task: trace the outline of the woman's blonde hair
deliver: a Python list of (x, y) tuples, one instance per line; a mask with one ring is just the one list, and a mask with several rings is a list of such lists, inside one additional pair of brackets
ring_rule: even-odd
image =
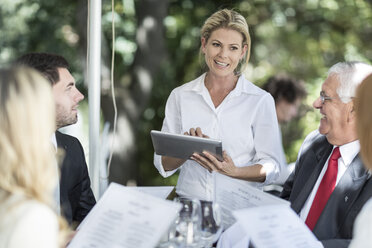
[[(234, 30), (242, 34), (243, 39), (242, 46), (243, 47), (247, 44), (247, 50), (245, 55), (235, 70), (235, 72), (238, 76), (244, 70), (248, 63), (250, 57), (251, 39), (249, 33), (249, 28), (245, 18), (237, 12), (233, 10), (223, 9), (216, 12), (209, 17), (205, 22), (201, 30), (201, 37), (205, 39), (207, 43), (213, 31), (218, 29), (223, 28)], [(203, 55), (201, 47), (200, 49), (200, 56)]]
[(53, 166), (55, 162), (53, 148), (51, 144), (51, 137), (55, 128), (55, 123), (54, 102), (52, 96), (50, 84), (39, 74), (31, 69), (21, 68), (13, 68), (0, 70), (0, 138), (0, 188), (10, 193), (21, 193), (41, 201), (50, 205), (50, 197), (57, 181), (56, 172)]
[[(37, 72), (32, 69), (23, 67), (15, 67), (8, 69), (0, 69), (0, 166), (0, 189), (8, 196), (15, 194), (22, 195), (27, 199), (33, 199), (54, 208), (53, 193), (56, 188), (58, 181), (55, 156), (56, 152), (52, 144), (51, 139), (52, 135), (55, 131), (55, 105), (50, 83), (42, 76)], [(67, 226), (65, 221), (60, 218), (60, 242), (64, 242), (65, 235), (67, 234)]]
[(355, 101), (356, 103), (357, 129), (358, 136), (360, 143), (360, 147), (362, 159), (365, 165), (368, 169), (372, 169), (372, 113), (371, 109), (372, 103), (372, 73), (361, 83), (357, 90), (357, 93)]

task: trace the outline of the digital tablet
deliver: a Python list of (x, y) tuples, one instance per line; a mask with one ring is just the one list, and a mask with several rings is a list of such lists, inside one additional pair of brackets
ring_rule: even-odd
[(222, 142), (218, 140), (193, 136), (174, 134), (152, 130), (151, 135), (153, 146), (156, 154), (184, 159), (189, 159), (194, 152), (201, 153), (204, 151), (207, 151), (215, 156), (218, 160), (222, 161)]

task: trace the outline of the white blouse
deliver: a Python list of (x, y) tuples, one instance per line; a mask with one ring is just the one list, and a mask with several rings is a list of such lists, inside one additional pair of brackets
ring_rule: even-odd
[[(222, 141), (223, 148), (232, 159), (235, 165), (239, 167), (261, 164), (266, 171), (266, 180), (264, 184), (270, 184), (278, 177), (280, 170), (281, 145), (274, 101), (270, 94), (249, 82), (242, 74), (239, 78), (236, 86), (216, 109), (204, 83), (205, 73), (198, 78), (173, 90), (168, 99), (165, 110), (165, 118), (163, 124), (162, 131), (178, 134), (182, 134), (192, 128), (200, 127), (203, 133), (214, 139), (218, 139)], [(188, 159), (180, 168), (180, 173), (176, 189), (177, 194), (184, 196), (213, 201), (214, 189), (213, 175), (197, 163)], [(161, 162), (161, 156), (154, 154), (154, 165), (163, 177), (167, 177), (173, 174), (176, 170), (165, 172)], [(248, 184), (258, 187), (262, 187), (263, 183), (247, 182)]]
[(358, 215), (355, 221), (354, 226), (353, 234), (353, 238), (349, 246), (349, 248), (372, 248), (372, 199), (370, 199), (363, 207), (361, 211)]
[(59, 229), (58, 224), (57, 215), (47, 206), (34, 200), (25, 199), (25, 198), (19, 195), (14, 195), (1, 202), (0, 207), (0, 247), (13, 248), (58, 248), (58, 233)]

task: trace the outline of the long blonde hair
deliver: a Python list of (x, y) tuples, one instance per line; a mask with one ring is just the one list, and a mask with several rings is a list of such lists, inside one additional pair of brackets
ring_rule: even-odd
[(5, 191), (12, 193), (21, 193), (36, 199), (50, 205), (50, 197), (57, 181), (57, 176), (53, 165), (55, 161), (53, 149), (51, 145), (51, 137), (55, 128), (55, 113), (53, 100), (50, 86), (44, 78), (33, 70), (24, 68), (0, 69), (0, 138), (0, 187)]
[(361, 83), (357, 90), (357, 93), (355, 101), (356, 103), (357, 129), (358, 136), (360, 143), (360, 147), (362, 159), (364, 163), (367, 168), (372, 170), (372, 113), (371, 109), (372, 103), (372, 73)]
[[(23, 195), (25, 199), (33, 199), (45, 204), (53, 208), (55, 203), (53, 201), (53, 193), (58, 182), (56, 164), (55, 151), (51, 141), (51, 137), (55, 130), (55, 105), (50, 84), (46, 79), (37, 72), (32, 69), (21, 67), (16, 67), (8, 69), (0, 69), (0, 188), (5, 194), (10, 196), (14, 194)], [(67, 226), (65, 221), (59, 217), (60, 227), (60, 242), (64, 242), (65, 235), (67, 235)]]

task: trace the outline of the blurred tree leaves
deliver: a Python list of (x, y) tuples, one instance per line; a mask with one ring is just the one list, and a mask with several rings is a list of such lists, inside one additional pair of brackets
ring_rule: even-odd
[[(283, 140), (289, 161), (294, 161), (305, 134), (317, 128), (319, 116), (310, 106), (317, 97), (328, 68), (339, 61), (356, 60), (372, 63), (372, 12), (370, 3), (363, 0), (306, 0), (302, 1), (290, 0), (274, 1), (266, 0), (206, 1), (188, 0), (169, 0), (166, 6), (166, 17), (161, 21), (164, 29), (165, 51), (150, 51), (147, 58), (157, 69), (152, 78), (148, 100), (134, 97), (132, 89), (141, 84), (133, 75), (136, 54), (139, 50), (138, 37), (139, 20), (144, 20), (147, 16), (139, 17), (140, 8), (146, 0), (115, 0), (116, 50), (115, 78), (117, 83), (117, 91), (126, 90), (127, 97), (122, 96), (123, 108), (127, 108), (125, 99), (133, 98), (142, 108), (136, 108), (140, 119), (133, 122), (128, 134), (120, 136), (120, 139), (133, 139), (132, 145), (137, 156), (125, 166), (131, 167), (132, 178), (142, 185), (176, 184), (177, 175), (167, 179), (161, 178), (153, 165), (153, 150), (149, 134), (150, 129), (160, 129), (164, 115), (164, 108), (167, 97), (172, 89), (202, 74), (202, 61), (199, 57), (200, 36), (199, 31), (206, 18), (220, 8), (233, 8), (245, 16), (249, 25), (252, 39), (252, 50), (250, 64), (245, 73), (248, 79), (260, 86), (271, 75), (283, 72), (305, 81), (309, 95), (304, 102), (301, 118), (283, 126)], [(81, 82), (85, 63), (84, 26), (79, 18), (86, 18), (83, 10), (87, 4), (87, 0), (2, 0), (0, 11), (0, 64), (5, 65), (21, 54), (33, 51), (45, 51), (63, 54), (72, 64), (75, 78)], [(108, 64), (111, 47), (111, 2), (103, 1), (102, 11), (103, 45), (102, 49), (105, 66), (103, 70), (103, 80), (107, 82)], [(112, 114), (103, 114), (105, 121), (112, 122)], [(109, 98), (107, 84), (103, 84), (103, 93)], [(156, 40), (148, 40), (148, 45), (151, 49), (151, 43)], [(161, 32), (154, 26), (155, 32)], [(119, 160), (117, 166), (123, 166)], [(119, 173), (126, 173), (125, 169)], [(150, 63), (145, 66), (152, 67)]]

